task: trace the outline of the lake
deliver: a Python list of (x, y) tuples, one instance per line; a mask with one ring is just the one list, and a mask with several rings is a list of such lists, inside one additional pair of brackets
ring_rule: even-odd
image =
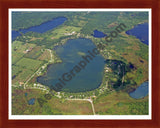
[(73, 92), (82, 92), (89, 91), (95, 89), (99, 87), (102, 81), (104, 66), (105, 65), (104, 58), (99, 54), (94, 57), (92, 57), (92, 61), (89, 57), (88, 60), (89, 61), (86, 65), (79, 73), (75, 73), (71, 75), (70, 71), (81, 61), (83, 60), (82, 56), (85, 56), (90, 55), (88, 51), (92, 52), (91, 51), (96, 47), (92, 41), (88, 39), (83, 38), (80, 38), (76, 39), (70, 39), (62, 46), (57, 48), (56, 51), (57, 55), (62, 59), (62, 63), (53, 64), (49, 66), (48, 67), (47, 73), (37, 78), (37, 82), (38, 82), (51, 88), (52, 88), (53, 85), (55, 88), (55, 84), (58, 83), (60, 78), (62, 78), (62, 76), (64, 73), (68, 73), (68, 79), (70, 74), (72, 77), (73, 78), (69, 81), (65, 82), (66, 84), (62, 89), (62, 91)]
[(148, 33), (149, 31), (148, 26), (149, 28), (148, 23), (142, 23), (144, 24), (139, 24), (137, 25), (133, 28), (127, 31), (126, 30), (126, 34), (134, 36), (137, 38), (143, 43), (147, 45), (148, 45), (149, 41), (148, 43)]
[(148, 85), (148, 81), (143, 83), (134, 91), (129, 93), (129, 94), (132, 98), (139, 99), (144, 97), (148, 95), (148, 91), (149, 89)]
[(12, 40), (14, 40), (19, 36), (21, 36), (21, 34), (17, 31), (12, 30)]
[(24, 34), (31, 31), (34, 32), (43, 33), (55, 28), (64, 23), (67, 19), (66, 17), (59, 17), (55, 18), (49, 21), (45, 22), (40, 25), (34, 26), (26, 29), (22, 29), (18, 31), (14, 31), (13, 29), (12, 34), (12, 40), (15, 40), (18, 36), (22, 35), (19, 33), (24, 33)]
[(106, 36), (107, 36), (107, 35), (100, 31), (96, 30), (94, 30), (94, 34), (91, 35), (97, 38), (102, 38)]

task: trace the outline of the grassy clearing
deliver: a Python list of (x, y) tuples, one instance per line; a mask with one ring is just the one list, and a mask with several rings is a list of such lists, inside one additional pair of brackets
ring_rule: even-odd
[(26, 82), (26, 81), (34, 72), (28, 69), (21, 69), (20, 73), (15, 77), (16, 78), (12, 80), (13, 85), (14, 84), (17, 84), (18, 86), (19, 82)]
[(16, 62), (17, 62), (26, 54), (26, 50), (33, 48), (37, 45), (33, 44), (27, 44), (29, 43), (23, 44), (23, 42), (18, 41), (14, 41), (12, 44), (12, 64), (16, 64)]
[(127, 93), (123, 92), (112, 92), (112, 93), (105, 96), (103, 96), (103, 95), (97, 98), (94, 102), (96, 114), (105, 115), (143, 115), (148, 114), (148, 97), (146, 97), (142, 99), (137, 100), (130, 97)]
[(54, 97), (49, 101), (49, 105), (50, 104), (52, 111), (53, 109), (53, 113), (55, 109), (57, 111), (61, 114), (64, 115), (93, 115), (92, 108), (91, 109), (91, 104), (87, 101), (68, 101), (68, 100), (66, 101), (62, 99), (60, 101), (58, 98)]
[(29, 69), (33, 71), (37, 70), (43, 62), (38, 60), (34, 60), (29, 58), (22, 58), (21, 60), (16, 63), (16, 65), (21, 67), (25, 69)]
[(44, 60), (49, 61), (51, 58), (51, 56), (49, 51), (45, 49), (46, 50), (42, 53), (44, 54), (42, 54), (36, 59), (40, 60)]
[(16, 52), (17, 53), (23, 53), (24, 55), (24, 51), (26, 51), (28, 49), (33, 48), (37, 45), (28, 43), (23, 44), (23, 42), (18, 41), (14, 41), (12, 45), (12, 53)]
[[(40, 108), (38, 103), (37, 102), (36, 100), (34, 105), (30, 105), (28, 104), (28, 100), (32, 98), (37, 98), (43, 93), (39, 90), (31, 89), (25, 89), (27, 90), (22, 89), (18, 88), (20, 89), (17, 89), (13, 87), (12, 90), (12, 114), (15, 115), (30, 115), (32, 112), (32, 114), (37, 111), (40, 111)], [(27, 93), (27, 96), (25, 96), (25, 93)]]
[(22, 53), (18, 53), (14, 52), (16, 53), (12, 53), (12, 64), (16, 64), (16, 62), (18, 62), (23, 56), (23, 54)]
[(81, 28), (79, 27), (67, 26), (63, 26), (65, 27), (62, 27), (53, 31), (51, 37), (49, 38), (53, 39), (57, 39), (63, 36), (64, 36), (71, 34), (75, 34), (71, 32), (79, 32)]
[[(34, 72), (35, 71), (38, 69), (43, 62), (42, 61), (30, 59), (31, 58), (35, 58), (37, 56), (37, 52), (39, 55), (39, 52), (41, 48), (42, 47), (34, 47), (37, 45), (33, 44), (27, 44), (29, 43), (23, 44), (23, 42), (18, 41), (14, 41), (12, 44), (12, 79), (13, 77), (12, 83), (16, 85), (19, 85), (19, 82), (25, 82)], [(31, 57), (29, 58), (24, 58), (24, 56)]]
[[(13, 88), (12, 93), (12, 109), (13, 115), (25, 115), (23, 114), (30, 115), (93, 115), (92, 109), (90, 103), (86, 101), (69, 101), (61, 99), (59, 99), (54, 96), (49, 100), (47, 100), (47, 102), (43, 104), (43, 107), (40, 107), (40, 106), (37, 99), (41, 97), (41, 98), (45, 100), (44, 95), (44, 94), (41, 90), (33, 89), (29, 89), (25, 90), (21, 89), (17, 89)], [(32, 98), (36, 98), (35, 103), (34, 105), (28, 105), (28, 100)], [(26, 93), (29, 95), (25, 96), (25, 94)]]
[(31, 51), (26, 54), (25, 55), (24, 57), (35, 59), (39, 57), (43, 52), (43, 50), (41, 46), (36, 46), (38, 47), (33, 48)]
[(22, 72), (23, 69), (18, 66), (14, 66), (16, 65), (12, 66), (12, 76), (16, 75), (16, 76), (21, 72)]

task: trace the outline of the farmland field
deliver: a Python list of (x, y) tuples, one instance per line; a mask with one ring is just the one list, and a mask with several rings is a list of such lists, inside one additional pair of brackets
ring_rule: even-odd
[(15, 64), (18, 65), (16, 66), (23, 67), (25, 69), (29, 69), (33, 71), (37, 70), (43, 62), (41, 61), (28, 58), (23, 58)]
[(22, 70), (22, 67), (21, 70), (19, 74), (17, 75), (16, 76), (13, 80), (13, 82), (12, 80), (13, 84), (15, 84), (19, 85), (19, 82), (23, 82), (22, 83), (26, 82), (26, 81), (34, 72), (28, 69), (27, 70), (25, 69)]
[(31, 51), (24, 55), (26, 56), (23, 57), (35, 59), (39, 57), (43, 52), (43, 51), (42, 47), (38, 46), (34, 48), (31, 50)]
[(40, 60), (44, 60), (49, 61), (51, 58), (50, 52), (49, 51), (45, 49), (45, 51), (36, 59)]

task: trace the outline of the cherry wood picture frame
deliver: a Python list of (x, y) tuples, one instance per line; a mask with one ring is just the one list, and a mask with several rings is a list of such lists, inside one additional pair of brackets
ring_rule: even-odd
[[(74, 127), (81, 128), (101, 128), (99, 127), (106, 128), (110, 127), (115, 128), (123, 128), (127, 127), (128, 128), (132, 127), (141, 128), (139, 127), (146, 128), (159, 128), (160, 126), (160, 69), (160, 54), (159, 50), (160, 46), (160, 39), (159, 41), (160, 33), (159, 34), (160, 26), (160, 0), (132, 0), (134, 1), (126, 0), (57, 0), (39, 0), (41, 1), (35, 0), (13, 0), (15, 1), (7, 0), (0, 0), (0, 128), (39, 128), (76, 128)], [(112, 120), (55, 120), (9, 120), (8, 114), (9, 110), (8, 105), (8, 101), (9, 97), (8, 92), (9, 81), (8, 76), (9, 68), (8, 70), (9, 62), (9, 56), (8, 52), (9, 52), (8, 46), (9, 40), (9, 30), (8, 32), (9, 27), (8, 18), (9, 8), (102, 8), (106, 9), (115, 8), (119, 8), (123, 9), (130, 8), (138, 8), (143, 9), (148, 8), (152, 9), (152, 111), (152, 119), (150, 120)]]

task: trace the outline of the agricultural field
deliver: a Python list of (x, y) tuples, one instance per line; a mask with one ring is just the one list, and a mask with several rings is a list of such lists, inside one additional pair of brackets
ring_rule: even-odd
[(17, 66), (22, 67), (24, 69), (29, 69), (33, 71), (37, 70), (43, 62), (41, 61), (28, 58), (23, 58), (17, 62), (16, 65)]
[(15, 85), (19, 85), (24, 84), (29, 77), (34, 73), (32, 70), (26, 69), (20, 68), (22, 69), (18, 69), (19, 71), (17, 75), (15, 75), (15, 77), (12, 81), (13, 84)]
[(33, 48), (37, 45), (33, 44), (27, 44), (29, 43), (24, 44), (23, 42), (18, 41), (14, 41), (12, 44), (12, 64), (14, 64), (24, 56), (27, 52), (28, 50), (29, 52), (29, 49)]
[(23, 42), (18, 41), (14, 41), (12, 45), (12, 77), (12, 83), (15, 85), (24, 84), (29, 77), (31, 77), (31, 76), (44, 62), (39, 60), (36, 60), (34, 59), (42, 54), (41, 47), (37, 47), (35, 46), (37, 45), (28, 43), (24, 44)]
[(53, 31), (51, 37), (49, 38), (53, 39), (57, 39), (63, 36), (72, 35), (74, 35), (78, 33), (78, 31), (79, 33), (81, 28), (79, 27), (67, 26), (63, 26), (65, 27), (62, 27)]
[(40, 68), (40, 67), (43, 63), (43, 61), (35, 60), (27, 58), (23, 58), (19, 60), (12, 68), (12, 74), (13, 84), (19, 84), (19, 82), (23, 82), (23, 85), (25, 81), (33, 74), (34, 74), (35, 71), (39, 68)]
[(44, 61), (43, 60), (49, 61), (51, 58), (51, 57), (50, 53), (46, 48), (43, 53), (44, 54), (42, 54), (36, 59), (40, 60)]
[(43, 52), (43, 48), (39, 46), (38, 46), (34, 48), (30, 51), (31, 52), (26, 53), (24, 57), (28, 58), (37, 59)]

